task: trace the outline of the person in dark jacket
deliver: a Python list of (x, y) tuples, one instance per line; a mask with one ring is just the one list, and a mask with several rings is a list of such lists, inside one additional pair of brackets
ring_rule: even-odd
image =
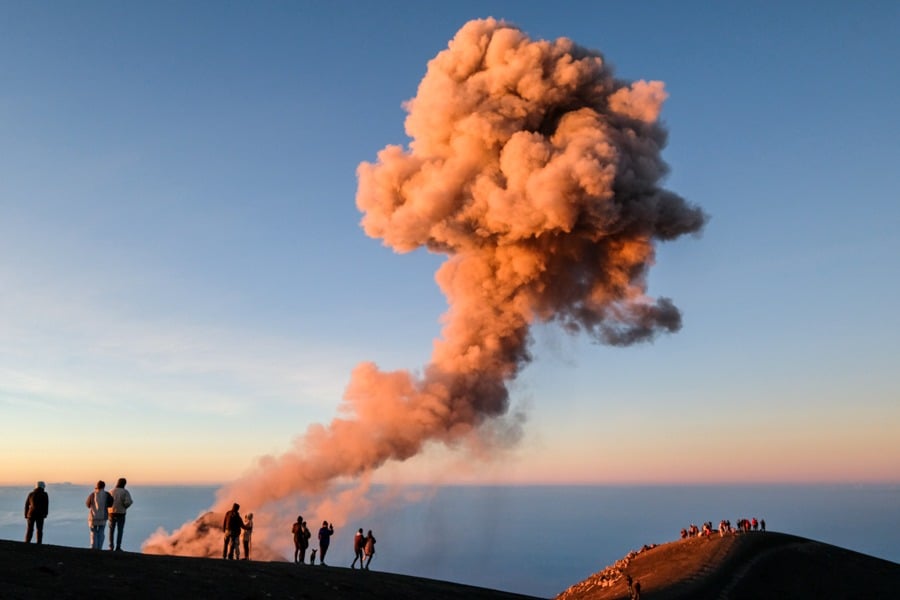
[(238, 511), (240, 507), (238, 503), (234, 503), (232, 509), (226, 513), (223, 523), (223, 527), (225, 535), (224, 541), (223, 558), (233, 560), (237, 548), (239, 543), (241, 531), (245, 528), (243, 519)]
[(303, 547), (304, 536), (303, 535), (303, 523), (302, 515), (298, 515), (296, 522), (292, 526), (292, 534), (295, 547), (294, 554), (294, 563), (302, 563), (304, 559), (301, 556), (301, 549), (306, 550)]
[(323, 525), (319, 530), (318, 535), (320, 555), (320, 564), (325, 566), (325, 557), (330, 544), (330, 539), (334, 532), (333, 524), (329, 524), (327, 521), (323, 521)]
[(36, 529), (36, 544), (42, 544), (43, 530), (43, 523), (49, 512), (49, 498), (43, 481), (38, 481), (34, 490), (30, 492), (26, 500), (24, 510), (24, 515), (27, 522), (25, 542), (29, 544)]

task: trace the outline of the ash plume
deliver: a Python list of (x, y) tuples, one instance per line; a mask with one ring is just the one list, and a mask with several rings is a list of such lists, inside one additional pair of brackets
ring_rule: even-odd
[[(668, 168), (660, 157), (667, 133), (657, 120), (666, 94), (662, 82), (618, 80), (602, 56), (567, 39), (532, 40), (518, 28), (493, 18), (468, 22), (430, 63), (415, 97), (406, 103), (409, 148), (391, 145), (379, 151), (376, 162), (359, 165), (357, 202), (365, 232), (401, 254), (423, 247), (448, 257), (435, 276), (450, 305), (429, 363), (417, 374), (406, 371), (383, 372), (370, 362), (355, 367), (336, 418), (328, 425), (312, 425), (283, 456), (262, 458), (252, 471), (220, 491), (214, 511), (223, 512), (235, 499), (259, 512), (263, 506), (317, 513), (336, 482), (364, 481), (327, 507), (338, 524), (350, 507), (358, 508), (366, 493), (368, 475), (389, 460), (403, 461), (419, 453), (427, 442), (460, 443), (502, 420), (510, 405), (507, 385), (529, 361), (530, 326), (553, 321), (571, 333), (584, 332), (603, 344), (624, 345), (651, 340), (661, 332), (676, 332), (681, 326), (680, 312), (668, 298), (648, 298), (646, 277), (654, 258), (655, 243), (699, 232), (707, 219), (702, 210), (660, 186)], [(146, 551), (191, 553), (192, 539), (206, 537), (189, 524), (171, 536), (160, 534), (147, 542)]]

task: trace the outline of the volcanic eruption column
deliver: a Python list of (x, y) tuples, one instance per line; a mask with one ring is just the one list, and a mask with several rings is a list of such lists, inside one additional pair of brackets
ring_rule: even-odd
[[(338, 479), (364, 476), (391, 459), (402, 461), (416, 454), (429, 441), (452, 443), (476, 433), (484, 421), (507, 413), (507, 385), (527, 362), (530, 324), (555, 321), (571, 333), (583, 331), (605, 344), (622, 345), (653, 339), (658, 332), (676, 332), (681, 326), (680, 312), (668, 299), (646, 297), (646, 275), (654, 259), (654, 243), (701, 231), (706, 218), (702, 211), (659, 185), (668, 168), (659, 156), (667, 135), (657, 119), (666, 94), (662, 82), (616, 80), (600, 53), (581, 48), (568, 39), (531, 41), (519, 28), (490, 19), (468, 22), (429, 64), (415, 97), (406, 104), (409, 149), (391, 145), (378, 152), (378, 162), (359, 165), (357, 201), (366, 234), (402, 253), (422, 247), (449, 257), (435, 276), (448, 301), (441, 338), (435, 342), (431, 360), (419, 375), (404, 371), (383, 372), (370, 362), (355, 367), (337, 417), (328, 426), (312, 425), (283, 456), (263, 458), (253, 471), (221, 490), (214, 511), (225, 511), (235, 497), (254, 507), (324, 491)], [(146, 551), (210, 554), (209, 549), (191, 549), (196, 526), (189, 523), (170, 537), (159, 535), (146, 542)], [(221, 533), (216, 530), (214, 549), (220, 549)]]

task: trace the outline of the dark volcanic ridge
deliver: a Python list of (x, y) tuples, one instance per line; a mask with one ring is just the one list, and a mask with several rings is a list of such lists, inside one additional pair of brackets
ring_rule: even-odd
[[(5, 600), (76, 599), (95, 594), (141, 600), (163, 598), (170, 600), (209, 598), (252, 600), (260, 599), (345, 600), (364, 598), (376, 600), (448, 599), (471, 600), (534, 600), (534, 597), (418, 577), (329, 566), (296, 565), (288, 562), (228, 561), (218, 559), (111, 552), (0, 540), (0, 596)], [(629, 554), (621, 560), (559, 594), (558, 600), (623, 600), (629, 598), (626, 575), (641, 583), (641, 600), (743, 600), (775, 598), (785, 600), (900, 598), (900, 564), (780, 532), (755, 533), (691, 538), (663, 544)]]
[(301, 565), (285, 562), (233, 561), (206, 558), (152, 555), (126, 552), (95, 551), (61, 546), (29, 544), (0, 540), (0, 597), (4, 600), (82, 599), (96, 595), (134, 600), (194, 600), (208, 598), (244, 600), (347, 600), (363, 598), (374, 600), (417, 600), (435, 598), (462, 600), (534, 600), (534, 597), (435, 580), (375, 571), (352, 570), (342, 567)]
[(629, 554), (619, 561), (559, 594), (556, 600), (621, 600), (630, 598), (626, 576), (640, 583), (642, 600), (750, 600), (763, 599), (800, 600), (900, 598), (900, 564), (801, 537), (775, 532), (749, 532), (743, 533), (690, 538), (650, 547)]

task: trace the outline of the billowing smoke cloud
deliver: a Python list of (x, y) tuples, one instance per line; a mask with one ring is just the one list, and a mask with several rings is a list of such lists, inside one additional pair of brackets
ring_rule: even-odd
[[(584, 332), (605, 344), (624, 345), (653, 339), (658, 333), (678, 331), (681, 315), (669, 299), (646, 296), (646, 276), (654, 258), (654, 243), (701, 231), (706, 218), (702, 211), (659, 185), (668, 168), (659, 156), (667, 135), (657, 120), (666, 95), (662, 82), (616, 80), (602, 56), (566, 40), (535, 41), (513, 26), (491, 19), (468, 22), (431, 62), (415, 97), (406, 104), (409, 147), (388, 146), (379, 152), (377, 162), (360, 164), (357, 199), (365, 232), (401, 253), (422, 247), (449, 256), (435, 276), (450, 305), (430, 361), (420, 374), (382, 371), (368, 362), (355, 368), (336, 419), (326, 426), (312, 425), (285, 455), (263, 459), (252, 472), (221, 491), (215, 511), (223, 511), (235, 498), (255, 506), (303, 506), (314, 513), (322, 510), (314, 503), (337, 482), (363, 478), (389, 460), (402, 461), (420, 452), (426, 442), (455, 443), (475, 435), (509, 410), (508, 384), (529, 360), (529, 329), (535, 322), (556, 322), (571, 333)], [(192, 539), (206, 536), (190, 523), (171, 536), (158, 535), (144, 547), (149, 551), (191, 553)], [(351, 506), (358, 507), (368, 484), (362, 484), (327, 508), (338, 515)]]

